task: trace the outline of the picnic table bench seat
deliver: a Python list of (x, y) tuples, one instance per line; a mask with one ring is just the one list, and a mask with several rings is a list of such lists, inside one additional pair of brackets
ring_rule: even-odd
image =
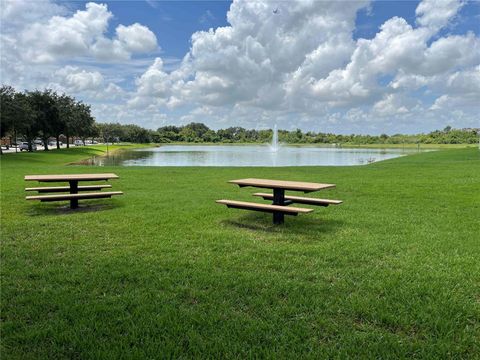
[[(35, 187), (25, 188), (25, 191), (37, 191), (38, 193), (53, 192), (66, 192), (70, 191), (70, 186), (57, 186), (53, 187)], [(107, 185), (90, 185), (78, 186), (78, 191), (87, 191), (100, 190), (106, 188), (110, 188), (113, 186), (111, 185), (105, 184)]]
[[(286, 195), (284, 197), (286, 204), (297, 203), (322, 206), (338, 205), (343, 202), (340, 200), (323, 199), (303, 197)], [(254, 193), (253, 196), (261, 197), (265, 200), (273, 200), (275, 195), (267, 193)]]
[(48, 201), (59, 201), (66, 200), (64, 201), (75, 199), (84, 199), (105, 198), (109, 197), (116, 195), (123, 195), (123, 192), (119, 191), (113, 191), (109, 192), (103, 192), (83, 193), (69, 194), (47, 195), (42, 195), (26, 196), (26, 200), (39, 200), (43, 202)]
[(226, 205), (229, 208), (236, 208), (241, 209), (258, 211), (272, 213), (283, 213), (283, 214), (296, 216), (300, 213), (309, 213), (313, 211), (313, 209), (300, 208), (294, 207), (289, 207), (278, 205), (263, 204), (251, 202), (238, 201), (234, 200), (226, 200), (222, 199), (215, 202)]

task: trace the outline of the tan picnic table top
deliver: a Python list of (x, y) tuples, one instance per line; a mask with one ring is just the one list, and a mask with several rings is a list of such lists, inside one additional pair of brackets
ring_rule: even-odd
[(28, 181), (51, 182), (81, 181), (94, 181), (114, 179), (118, 179), (120, 177), (113, 173), (98, 173), (94, 174), (70, 174), (48, 175), (25, 175), (24, 180)]
[(335, 184), (312, 183), (310, 182), (285, 181), (277, 180), (250, 178), (244, 179), (232, 180), (228, 182), (242, 186), (249, 186), (261, 188), (280, 189), (299, 191), (309, 192), (316, 191), (329, 188), (334, 188)]

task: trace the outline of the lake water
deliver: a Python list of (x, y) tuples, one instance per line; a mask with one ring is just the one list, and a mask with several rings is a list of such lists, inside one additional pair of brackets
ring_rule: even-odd
[(109, 166), (115, 165), (120, 166), (228, 166), (238, 167), (247, 166), (263, 166), (267, 167), (284, 166), (327, 166), (331, 165), (342, 166), (361, 165), (402, 156), (417, 151), (416, 149), (367, 149), (303, 146), (281, 146), (276, 152), (266, 145), (165, 145), (160, 147), (121, 151), (107, 157), (95, 157), (83, 163), (88, 165)]

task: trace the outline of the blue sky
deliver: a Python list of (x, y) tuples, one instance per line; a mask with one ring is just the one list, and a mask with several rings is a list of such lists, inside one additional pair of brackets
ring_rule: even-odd
[(275, 122), (281, 127), (342, 133), (423, 132), (450, 125), (457, 127), (479, 127), (480, 65), (480, 2), (455, 0), (389, 1), (243, 1), (102, 1), (98, 2), (41, 0), (4, 0), (2, 4), (2, 82), (24, 89), (47, 87), (71, 94), (91, 104), (97, 120), (139, 124), (151, 128), (169, 124), (182, 124), (192, 121), (202, 121), (215, 128), (237, 125), (253, 128), (271, 127)]
[(228, 25), (226, 18), (226, 14), (231, 2), (225, 1), (115, 1), (107, 1), (108, 8), (116, 15), (112, 22), (111, 31), (119, 24), (126, 24), (138, 22), (149, 27), (156, 35), (165, 55), (170, 57), (181, 58), (188, 52), (190, 45), (190, 37), (194, 32)]
[[(147, 26), (155, 33), (165, 55), (174, 58), (181, 58), (188, 52), (190, 45), (190, 36), (197, 31), (206, 31), (210, 28), (228, 26), (226, 14), (230, 7), (232, 1), (158, 1), (150, 0), (128, 1), (123, 0), (119, 1), (103, 1), (115, 15), (108, 33), (112, 34), (117, 24), (127, 24), (138, 22)], [(361, 9), (358, 13), (356, 21), (356, 28), (352, 38), (373, 38), (381, 25), (387, 20), (395, 16), (402, 17), (411, 24), (415, 25), (415, 10), (420, 1), (390, 1), (373, 1), (370, 6)], [(458, 19), (451, 26), (440, 33), (461, 34), (471, 30), (478, 35), (480, 31), (480, 1), (470, 1), (460, 10)], [(87, 1), (77, 1), (72, 3), (72, 8), (81, 9)]]

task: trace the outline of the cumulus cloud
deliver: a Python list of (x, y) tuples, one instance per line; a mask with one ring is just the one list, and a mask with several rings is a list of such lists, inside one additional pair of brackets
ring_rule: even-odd
[(403, 94), (396, 94), (392, 93), (386, 95), (379, 101), (375, 103), (372, 109), (372, 113), (380, 117), (391, 116), (403, 115), (408, 113), (416, 106), (421, 106), (418, 102), (411, 98), (407, 97)]
[(35, 22), (45, 18), (49, 18), (56, 15), (63, 15), (67, 13), (67, 9), (64, 7), (48, 0), (39, 0), (35, 1), (23, 0), (2, 0), (1, 3), (0, 19), (3, 24), (2, 29), (2, 33), (9, 32), (14, 32), (19, 28), (23, 28), (26, 24)]
[(116, 29), (117, 36), (120, 42), (124, 44), (125, 49), (131, 52), (146, 52), (155, 50), (157, 47), (157, 41), (156, 37), (153, 32), (148, 29), (149, 28), (138, 23), (133, 23), (135, 24), (129, 26), (119, 25)]
[(88, 72), (88, 71), (77, 68), (79, 67), (67, 66), (59, 70), (55, 74), (59, 84), (63, 86), (67, 91), (72, 92), (79, 92), (92, 90), (96, 90), (103, 85), (104, 80), (102, 75), (97, 71)]
[(33, 62), (44, 62), (53, 61), (60, 57), (77, 56), (86, 54), (96, 39), (106, 31), (108, 26), (108, 22), (112, 15), (108, 10), (106, 5), (93, 3), (86, 3), (86, 10), (78, 10), (72, 17), (54, 16), (46, 23), (37, 22), (26, 28), (22, 33), (20, 39), (26, 51), (24, 58), (29, 59)]
[(448, 24), (457, 13), (459, 10), (465, 3), (464, 1), (452, 0), (423, 0), (416, 9), (417, 21), (421, 26), (428, 28), (435, 32)]
[[(366, 2), (354, 2), (346, 4), (337, 2), (303, 2), (281, 3), (277, 6), (270, 2), (253, 2), (240, 0), (233, 2), (227, 16), (230, 26), (194, 33), (191, 40), (192, 45), (179, 70), (175, 71), (167, 77), (163, 75), (161, 82), (168, 85), (169, 92), (162, 92), (162, 96), (218, 106), (230, 106), (240, 103), (247, 105), (273, 108), (285, 105), (285, 97), (289, 90), (289, 86), (285, 86), (289, 78), (293, 78), (298, 84), (314, 76), (324, 75), (347, 60), (354, 46), (351, 34), (355, 25), (356, 10), (366, 5)], [(148, 82), (158, 82), (158, 77), (142, 76), (138, 82), (138, 97), (145, 93), (146, 88), (156, 92), (159, 85), (149, 85)], [(152, 73), (150, 68), (145, 75)]]
[(157, 49), (157, 40), (154, 34), (146, 27), (137, 23), (127, 26), (120, 24), (116, 29), (116, 37), (110, 39), (105, 36), (109, 23), (113, 15), (108, 9), (107, 5), (90, 2), (85, 5), (85, 10), (79, 10), (70, 16), (53, 16), (46, 22), (40, 20), (24, 27), (19, 36), (20, 45), (23, 49), (22, 56), (23, 60), (38, 63), (53, 62), (60, 59), (92, 55), (102, 60), (128, 59), (132, 54), (153, 51)]
[[(140, 59), (141, 54), (156, 52), (159, 48), (155, 34), (145, 26), (138, 23), (117, 26), (114, 36), (108, 38), (107, 34), (113, 15), (108, 9), (107, 5), (89, 2), (81, 9), (74, 11), (62, 2), (57, 3), (49, 0), (6, 0), (1, 2), (1, 12), (2, 30), (0, 34), (2, 83), (12, 85), (20, 89), (31, 89), (47, 87), (76, 96), (88, 102), (96, 102), (110, 103), (114, 101), (126, 101), (127, 92), (117, 84), (132, 76), (129, 71), (139, 72), (138, 67), (143, 65), (145, 60)], [(108, 62), (108, 66), (97, 66), (102, 62)], [(134, 54), (138, 55), (134, 60), (130, 59)]]
[[(230, 25), (192, 34), (191, 48), (178, 70), (168, 73), (163, 70), (158, 59), (137, 81), (137, 90), (131, 103), (142, 104), (154, 103), (158, 106), (197, 104), (197, 108), (189, 113), (183, 120), (203, 116), (199, 110), (204, 106), (231, 109), (228, 115), (241, 122), (250, 117), (250, 124), (258, 124), (260, 110), (270, 114), (270, 118), (282, 119), (285, 113), (296, 114), (295, 119), (309, 118), (312, 125), (320, 115), (323, 120), (333, 113), (343, 113), (345, 122), (369, 118), (383, 119), (387, 117), (406, 118), (430, 107), (408, 93), (423, 87), (444, 95), (431, 109), (436, 109), (448, 98), (450, 102), (461, 92), (467, 100), (477, 94), (473, 84), (466, 80), (473, 68), (480, 63), (480, 40), (475, 34), (437, 36), (439, 31), (450, 24), (464, 3), (453, 0), (438, 1), (424, 0), (416, 7), (417, 27), (400, 17), (388, 18), (373, 38), (352, 40), (357, 10), (369, 4), (358, 2), (297, 2), (277, 5), (267, 1), (249, 2), (240, 0), (233, 2), (227, 16)], [(383, 78), (392, 79), (386, 84), (382, 82)]]

